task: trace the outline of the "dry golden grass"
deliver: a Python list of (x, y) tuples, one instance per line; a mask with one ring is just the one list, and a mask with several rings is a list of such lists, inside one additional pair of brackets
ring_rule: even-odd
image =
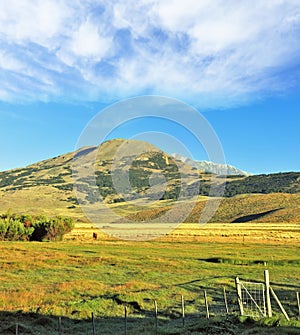
[[(300, 244), (300, 224), (288, 223), (229, 223), (211, 223), (204, 225), (189, 223), (182, 223), (172, 230), (167, 234), (160, 234), (159, 225), (155, 234), (159, 240), (166, 241), (185, 241), (214, 242), (231, 243), (235, 242), (240, 243), (279, 244), (288, 244), (295, 245)], [(93, 238), (93, 232), (97, 232), (98, 236), (98, 241), (109, 240), (114, 238), (107, 233), (107, 229), (102, 230), (91, 224), (81, 223), (77, 223), (74, 230), (65, 236), (65, 240), (69, 240), (85, 242), (92, 241), (98, 243)], [(131, 224), (127, 234), (136, 234), (135, 224)], [(147, 232), (147, 224), (145, 223), (144, 228)], [(144, 238), (147, 239), (147, 233)]]

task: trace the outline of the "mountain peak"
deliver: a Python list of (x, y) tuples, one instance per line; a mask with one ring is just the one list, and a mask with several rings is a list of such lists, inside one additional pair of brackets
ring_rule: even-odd
[(196, 161), (176, 153), (171, 154), (175, 159), (180, 160), (186, 164), (198, 169), (200, 171), (221, 175), (242, 175), (247, 176), (251, 175), (251, 174), (236, 168), (236, 167), (226, 164), (220, 164), (209, 161)]

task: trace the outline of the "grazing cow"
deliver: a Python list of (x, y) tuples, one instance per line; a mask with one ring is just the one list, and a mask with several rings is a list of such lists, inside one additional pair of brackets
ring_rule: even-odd
[(97, 233), (93, 232), (93, 239), (96, 240), (97, 240), (97, 236), (98, 238)]

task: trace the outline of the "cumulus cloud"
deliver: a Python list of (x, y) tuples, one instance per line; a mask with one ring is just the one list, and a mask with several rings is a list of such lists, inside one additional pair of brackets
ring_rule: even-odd
[(0, 99), (11, 102), (16, 99), (33, 100), (61, 99), (70, 100), (95, 100), (108, 101), (139, 94), (164, 94), (207, 107), (222, 107), (236, 104), (274, 92), (283, 92), (299, 85), (297, 78), (300, 59), (300, 3), (296, 0), (262, 0), (237, 2), (233, 0), (187, 0), (183, 2), (174, 0), (103, 1), (63, 0), (2, 0), (0, 5), (0, 76), (2, 83)]

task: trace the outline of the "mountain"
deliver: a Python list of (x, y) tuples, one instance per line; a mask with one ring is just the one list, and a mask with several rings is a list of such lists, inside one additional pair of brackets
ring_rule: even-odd
[(172, 156), (177, 159), (191, 166), (196, 168), (200, 171), (212, 173), (220, 175), (243, 175), (247, 176), (251, 174), (245, 172), (227, 164), (219, 164), (207, 161), (196, 161), (176, 153), (175, 152)]
[[(300, 221), (299, 205), (300, 181), (300, 173), (296, 172), (247, 176), (241, 174), (225, 176), (201, 171), (176, 157), (167, 154), (147, 142), (119, 139), (115, 139), (103, 143), (98, 147), (86, 147), (79, 150), (33, 164), (26, 167), (0, 172), (0, 213), (6, 211), (10, 208), (17, 213), (22, 213), (71, 216), (78, 221), (87, 221), (80, 205), (84, 204), (96, 209), (98, 201), (103, 201), (123, 215), (135, 215), (139, 218), (145, 216), (156, 216), (161, 212), (168, 211), (176, 201), (183, 206), (194, 196), (200, 196), (196, 208), (200, 209), (208, 198), (212, 183), (216, 189), (223, 189), (225, 198), (222, 202), (217, 214), (214, 218), (215, 222), (254, 219), (264, 219)], [(146, 206), (138, 206), (140, 199), (145, 199), (153, 204), (150, 209)], [(189, 220), (196, 220), (196, 214), (191, 215)]]

